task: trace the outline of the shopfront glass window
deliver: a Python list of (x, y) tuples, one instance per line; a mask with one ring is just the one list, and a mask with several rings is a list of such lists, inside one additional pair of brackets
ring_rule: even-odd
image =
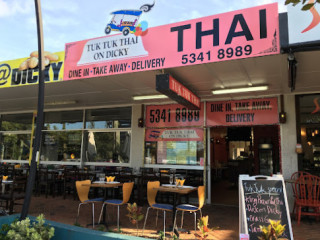
[(24, 134), (4, 133), (0, 133), (0, 159), (3, 160), (29, 160), (30, 146), (31, 135), (29, 134)]
[(28, 113), (24, 114), (17, 114), (1, 115), (0, 120), (1, 120), (0, 125), (1, 132), (2, 131), (12, 131), (31, 130), (32, 128), (32, 122), (33, 114), (31, 113)]
[(130, 155), (131, 133), (128, 131), (104, 132), (100, 132), (88, 131), (86, 138), (86, 155), (87, 161), (92, 162), (102, 162), (123, 163), (128, 163)]
[(83, 129), (83, 112), (82, 110), (79, 110), (75, 111), (69, 111), (49, 112), (45, 113), (44, 129), (47, 130), (68, 130)]
[(50, 132), (44, 131), (42, 136), (43, 142), (42, 140), (41, 155), (41, 161), (60, 161), (73, 162), (80, 161), (82, 136), (82, 131), (52, 131)]
[(318, 107), (317, 107), (320, 102), (320, 94), (314, 94), (312, 95), (308, 95), (296, 96), (297, 104), (299, 108), (297, 119), (298, 132), (298, 142), (301, 142), (302, 150), (298, 152), (298, 164), (299, 170), (310, 172), (316, 174), (320, 173), (320, 112)]
[(145, 154), (145, 164), (161, 164), (184, 165), (203, 165), (204, 155), (203, 133), (202, 129), (149, 129), (146, 131)]
[(120, 108), (116, 108), (98, 109), (94, 109), (86, 110), (86, 129), (96, 129), (117, 128), (131, 128), (131, 118), (132, 112), (131, 107), (124, 107)]

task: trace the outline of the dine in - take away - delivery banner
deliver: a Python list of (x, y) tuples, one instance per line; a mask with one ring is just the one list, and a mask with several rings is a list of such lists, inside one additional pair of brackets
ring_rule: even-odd
[(279, 37), (278, 4), (274, 3), (201, 18), (150, 28), (146, 34), (138, 36), (132, 33), (125, 36), (121, 33), (98, 38), (80, 41), (66, 44), (65, 53), (65, 65), (64, 80), (87, 78), (142, 71), (176, 67), (206, 63), (276, 54), (280, 54)]
[(256, 125), (277, 124), (279, 123), (278, 110), (278, 103), (277, 98), (262, 98), (260, 99), (253, 99), (241, 100), (227, 101), (207, 102), (206, 110), (207, 116), (207, 126), (241, 126), (245, 125), (247, 126)]

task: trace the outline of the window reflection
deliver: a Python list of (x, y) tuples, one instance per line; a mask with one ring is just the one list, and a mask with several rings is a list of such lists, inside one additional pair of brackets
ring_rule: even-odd
[[(82, 156), (83, 161), (112, 162), (128, 163), (130, 154), (131, 132), (126, 129), (122, 130), (118, 128), (131, 128), (131, 118), (132, 112), (131, 107), (124, 107), (120, 108), (97, 109), (68, 111), (46, 112), (44, 115), (44, 127), (40, 152), (40, 161), (58, 161), (77, 162), (81, 161), (81, 152), (85, 153)], [(0, 159), (9, 160), (29, 160), (29, 156), (33, 113), (27, 113), (25, 114), (16, 114), (0, 115)], [(87, 121), (84, 123), (84, 112), (86, 112), (86, 116)], [(88, 129), (100, 129), (87, 131), (84, 126)]]
[(82, 131), (54, 131), (52, 132), (43, 132), (43, 139), (41, 151), (41, 161), (70, 161), (68, 162), (80, 161), (81, 151), (81, 143)]
[(29, 156), (30, 146), (31, 135), (29, 134), (11, 134), (8, 133), (4, 134), (0, 134), (0, 156), (1, 160), (29, 160)]
[(116, 128), (131, 128), (131, 107), (124, 107), (122, 108), (118, 108), (98, 109), (94, 109), (86, 110), (86, 128), (89, 129), (95, 129)]
[(49, 112), (45, 113), (45, 118), (44, 129), (49, 130), (69, 130), (82, 129), (83, 127), (83, 112), (84, 111), (81, 110), (77, 111), (73, 111), (53, 112)]
[(127, 163), (129, 162), (130, 150), (131, 135), (128, 131), (120, 132), (121, 131), (115, 132), (98, 132), (88, 131), (86, 139), (87, 140), (86, 155), (87, 161), (92, 162), (106, 162)]
[(32, 122), (33, 114), (31, 113), (28, 113), (24, 114), (16, 114), (2, 115), (0, 119), (1, 119), (1, 122), (0, 127), (1, 131), (12, 131), (31, 130), (32, 128)]

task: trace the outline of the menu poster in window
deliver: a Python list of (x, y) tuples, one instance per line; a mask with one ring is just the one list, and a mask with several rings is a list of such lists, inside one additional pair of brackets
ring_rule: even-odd
[(160, 142), (157, 142), (157, 163), (162, 164), (163, 159), (166, 159), (167, 153), (167, 146), (166, 142), (162, 141), (158, 141)]
[(44, 137), (44, 145), (48, 146), (52, 146), (56, 145), (55, 136), (47, 134), (45, 134)]
[(240, 225), (239, 234), (244, 233), (249, 234), (251, 240), (257, 240), (263, 236), (261, 227), (270, 225), (270, 220), (279, 221), (281, 225), (285, 226), (285, 229), (280, 238), (289, 240), (293, 239), (289, 212), (285, 187), (282, 175), (278, 175), (271, 177), (260, 176), (254, 177), (250, 177), (247, 175), (239, 175), (239, 194), (240, 202), (239, 215)]
[(181, 141), (176, 143), (177, 162), (175, 163), (180, 164), (187, 164), (187, 159), (189, 152), (188, 142), (184, 141)]
[(158, 144), (157, 152), (157, 156), (158, 160), (157, 163), (168, 164), (184, 164), (182, 165), (191, 164), (196, 164), (197, 162), (197, 149), (196, 151), (197, 143), (194, 141), (159, 141)]
[(167, 164), (176, 164), (176, 162), (177, 154), (175, 148), (176, 150), (176, 142), (168, 141), (170, 142), (166, 142), (167, 155), (165, 160), (164, 158), (163, 161), (163, 162)]
[(202, 102), (200, 110), (191, 110), (182, 105), (178, 104), (160, 105), (151, 105), (146, 107), (146, 127), (172, 127), (199, 126), (203, 126), (204, 122), (204, 105)]

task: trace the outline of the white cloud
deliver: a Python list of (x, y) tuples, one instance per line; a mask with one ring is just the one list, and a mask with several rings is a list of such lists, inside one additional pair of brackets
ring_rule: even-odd
[(10, 12), (8, 4), (2, 0), (0, 0), (0, 17), (5, 17), (10, 15)]
[(17, 14), (28, 14), (34, 11), (34, 6), (33, 1), (29, 0), (23, 1), (24, 2), (17, 0), (12, 0), (8, 1), (4, 0), (0, 0), (0, 18), (2, 18), (16, 15)]
[[(55, 16), (60, 16), (60, 14), (61, 12), (76, 13), (78, 12), (80, 8), (79, 3), (81, 1), (69, 0), (57, 0), (53, 1), (47, 0), (48, 1), (43, 1), (42, 7), (44, 11), (48, 11), (53, 12), (57, 15)], [(84, 5), (86, 4), (82, 4), (80, 5)]]
[(67, 16), (61, 16), (57, 18), (57, 17), (52, 14), (47, 14), (43, 16), (43, 21), (44, 27), (69, 27), (78, 25), (80, 22), (74, 18)]

